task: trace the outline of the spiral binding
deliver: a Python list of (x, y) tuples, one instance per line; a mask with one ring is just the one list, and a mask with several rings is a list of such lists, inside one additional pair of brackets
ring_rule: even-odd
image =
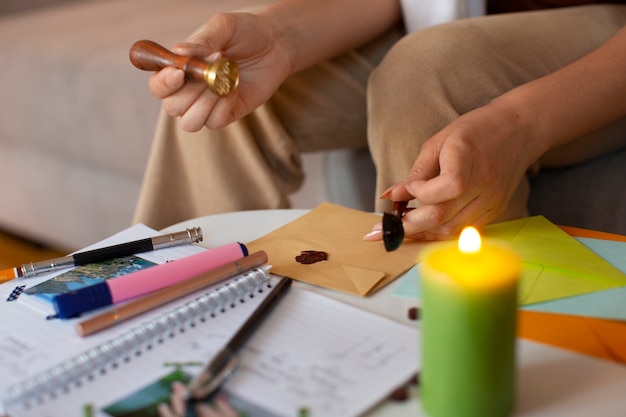
[(43, 403), (46, 396), (53, 397), (59, 392), (68, 392), (73, 383), (76, 387), (81, 386), (83, 380), (89, 381), (104, 373), (109, 366), (115, 367), (132, 360), (132, 356), (140, 356), (144, 349), (151, 350), (154, 344), (161, 343), (167, 338), (174, 338), (177, 330), (183, 331), (186, 323), (190, 323), (193, 328), (196, 319), (205, 320), (206, 315), (213, 317), (220, 312), (224, 312), (238, 301), (244, 302), (246, 297), (252, 297), (256, 291), (263, 291), (263, 287), (270, 284), (268, 268), (260, 267), (236, 276), (233, 280), (187, 303), (149, 321), (113, 339), (96, 346), (20, 383), (8, 388), (5, 400), (7, 405), (19, 403), (27, 407), (33, 404)]

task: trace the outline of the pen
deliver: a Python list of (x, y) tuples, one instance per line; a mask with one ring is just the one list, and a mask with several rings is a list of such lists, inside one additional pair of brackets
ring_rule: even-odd
[(221, 266), (198, 276), (162, 289), (123, 304), (120, 306), (102, 313), (76, 324), (76, 332), (83, 337), (112, 326), (122, 321), (129, 319), (152, 309), (199, 290), (217, 282), (251, 270), (262, 265), (267, 262), (267, 254), (262, 250), (243, 258)]
[(111, 305), (158, 290), (194, 277), (228, 263), (242, 258), (248, 255), (247, 247), (238, 241), (176, 260), (124, 275), (108, 279), (102, 282), (58, 295), (54, 297), (52, 302), (58, 318), (68, 318), (77, 316), (85, 312)]
[(87, 251), (79, 252), (71, 255), (38, 262), (32, 262), (16, 267), (0, 271), (0, 283), (16, 278), (28, 278), (60, 269), (75, 266), (85, 265), (91, 263), (99, 262), (140, 253), (185, 244), (197, 243), (202, 241), (203, 237), (201, 228), (197, 227), (178, 232), (152, 237)]
[(262, 302), (228, 342), (213, 358), (196, 378), (192, 380), (188, 386), (187, 401), (189, 403), (195, 402), (206, 399), (212, 395), (234, 372), (239, 362), (237, 354), (240, 349), (250, 338), (256, 329), (260, 326), (262, 322), (269, 314), (272, 309), (287, 292), (291, 285), (292, 279), (288, 277), (282, 277)]

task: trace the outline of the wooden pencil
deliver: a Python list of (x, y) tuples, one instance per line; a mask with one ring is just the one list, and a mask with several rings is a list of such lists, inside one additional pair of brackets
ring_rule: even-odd
[(259, 251), (243, 258), (216, 268), (210, 271), (190, 279), (159, 290), (123, 304), (76, 324), (75, 329), (79, 336), (84, 337), (92, 334), (167, 303), (221, 281), (227, 279), (265, 264), (268, 258), (265, 251)]

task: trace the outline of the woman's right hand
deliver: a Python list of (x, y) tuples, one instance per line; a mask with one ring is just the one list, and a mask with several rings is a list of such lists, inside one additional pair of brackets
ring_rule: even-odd
[(177, 54), (187, 56), (195, 56), (210, 62), (223, 56), (236, 61), (240, 68), (240, 79), (238, 88), (227, 97), (220, 97), (211, 92), (203, 81), (186, 81), (182, 70), (171, 67), (164, 68), (150, 76), (149, 89), (152, 94), (163, 101), (163, 108), (171, 116), (178, 117), (181, 127), (187, 131), (198, 131), (204, 126), (215, 129), (224, 127), (246, 115), (267, 101), (292, 71), (292, 63), (288, 48), (278, 35), (278, 31), (271, 19), (265, 16), (246, 13), (226, 13), (215, 15), (198, 31), (188, 38), (185, 42), (174, 45), (172, 51)]

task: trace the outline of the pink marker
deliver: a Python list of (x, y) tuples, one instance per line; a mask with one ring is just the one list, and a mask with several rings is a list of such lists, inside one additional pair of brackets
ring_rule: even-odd
[(248, 251), (245, 245), (238, 242), (225, 245), (177, 260), (125, 275), (109, 279), (100, 283), (55, 296), (53, 302), (58, 318), (70, 318), (98, 308), (114, 304), (164, 288), (176, 283), (189, 279), (228, 263), (242, 258), (248, 255)]

